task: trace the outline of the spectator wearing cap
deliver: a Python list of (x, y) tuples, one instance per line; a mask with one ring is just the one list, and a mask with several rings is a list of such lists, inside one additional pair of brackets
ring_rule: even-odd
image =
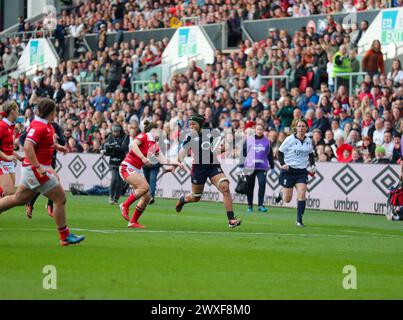
[(370, 76), (373, 76), (379, 74), (383, 74), (385, 73), (384, 62), (383, 54), (381, 50), (381, 44), (379, 40), (374, 40), (372, 43), (371, 47), (364, 55), (362, 59), (362, 68), (363, 72), (367, 72)]
[(148, 83), (147, 90), (148, 93), (160, 93), (162, 89), (162, 85), (161, 84), (158, 80), (158, 77), (156, 73), (152, 73), (151, 76), (150, 82)]
[(346, 143), (344, 143), (337, 148), (336, 153), (337, 157), (337, 161), (343, 163), (348, 163), (352, 161), (352, 157), (353, 147), (350, 145)]
[[(334, 80), (338, 74), (345, 73), (352, 73), (351, 62), (348, 55), (347, 54), (347, 49), (346, 45), (341, 45), (338, 50), (334, 56), (333, 61), (333, 71), (331, 75), (331, 76)], [(339, 76), (337, 80), (338, 85), (343, 84), (348, 85), (349, 76)]]
[(375, 150), (375, 157), (372, 161), (373, 164), (385, 164), (390, 163), (390, 161), (388, 157), (386, 156), (386, 152), (385, 147), (381, 146), (377, 146)]

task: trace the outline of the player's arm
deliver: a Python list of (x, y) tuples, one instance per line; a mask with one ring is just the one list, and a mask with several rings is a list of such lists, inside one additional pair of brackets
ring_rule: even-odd
[(184, 141), (182, 146), (179, 151), (177, 159), (177, 162), (180, 163), (184, 160), (187, 155), (190, 148), (190, 146), (191, 136), (187, 136)]
[(308, 172), (311, 176), (315, 175), (316, 172), (315, 159), (313, 151), (312, 153), (309, 153), (309, 161), (310, 169), (309, 167)]
[(2, 159), (6, 159), (8, 161), (13, 161), (17, 160), (17, 158), (14, 154), (13, 152), (13, 155), (7, 156), (4, 152), (0, 151), (0, 156)]
[(28, 139), (27, 138), (24, 144), (24, 151), (26, 156), (28, 160), (31, 164), (37, 171), (41, 176), (45, 175), (46, 171), (45, 170), (40, 164), (37, 159), (35, 152), (35, 147), (34, 142)]
[(151, 163), (149, 159), (143, 154), (139, 148), (140, 144), (141, 146), (142, 141), (138, 139), (135, 139), (133, 143), (131, 148), (134, 153), (140, 158), (144, 165), (151, 165)]
[(159, 153), (157, 157), (157, 159), (159, 162), (159, 163), (163, 164), (163, 168), (164, 172), (173, 172), (175, 171), (177, 167), (179, 167), (183, 169), (183, 164), (176, 160), (169, 160), (161, 153)]
[(274, 159), (273, 150), (270, 146), (268, 154), (268, 159), (271, 170), (274, 170), (275, 165), (274, 163)]
[[(13, 151), (13, 155), (15, 158), (17, 160), (21, 162), (24, 160), (24, 157), (20, 155), (15, 151)], [(14, 161), (13, 159), (12, 161)]]
[(285, 159), (284, 152), (286, 151), (288, 144), (288, 138), (286, 138), (281, 145), (278, 152), (278, 159), (282, 169), (286, 170), (290, 169), (289, 168), (288, 164), (285, 163)]
[(57, 137), (57, 143), (62, 146), (65, 146), (66, 144), (66, 139), (64, 135), (64, 133), (60, 126), (55, 122), (54, 121), (53, 126), (55, 130), (55, 133)]

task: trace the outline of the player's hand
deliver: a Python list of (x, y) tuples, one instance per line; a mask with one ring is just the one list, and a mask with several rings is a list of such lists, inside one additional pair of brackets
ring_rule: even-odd
[(286, 164), (282, 166), (282, 169), (286, 171), (290, 170), (289, 169), (289, 166)]
[(66, 146), (62, 146), (57, 144), (56, 146), (56, 150), (64, 154), (64, 156), (67, 152), (68, 154), (68, 150)]
[(146, 166), (150, 166), (151, 165), (151, 161), (146, 157), (144, 157), (141, 159), (144, 165)]
[(168, 166), (164, 166), (163, 169), (163, 174), (171, 172), (172, 173), (176, 170), (176, 166), (170, 165)]
[(17, 158), (14, 154), (7, 156), (7, 161), (11, 162), (13, 162), (11, 161), (16, 162)]
[(316, 168), (315, 166), (311, 166), (308, 171), (308, 174), (313, 177), (316, 173)]
[(24, 160), (24, 157), (17, 154), (18, 155), (15, 155), (17, 160), (21, 162), (25, 161)]
[(46, 171), (41, 165), (37, 170), (38, 174), (42, 177), (46, 175)]

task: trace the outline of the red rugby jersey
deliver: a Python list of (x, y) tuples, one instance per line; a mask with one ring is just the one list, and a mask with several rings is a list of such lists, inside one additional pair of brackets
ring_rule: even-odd
[[(159, 151), (159, 147), (155, 140), (154, 140), (148, 134), (144, 133), (141, 133), (135, 137), (134, 141), (136, 140), (140, 141), (140, 143), (139, 148), (143, 155), (146, 156), (151, 148), (155, 148), (154, 152), (156, 155)], [(143, 163), (141, 159), (136, 155), (132, 149), (130, 149), (129, 153), (125, 156), (124, 162), (126, 162), (138, 169), (140, 169), (143, 167)]]
[[(3, 118), (0, 122), (0, 149), (2, 152), (8, 156), (12, 155), (14, 150), (14, 132), (15, 124), (11, 122), (6, 118)], [(7, 161), (7, 160), (0, 157), (0, 161), (1, 160)]]
[[(52, 162), (53, 155), (55, 147), (54, 148), (55, 142), (54, 137), (55, 133), (54, 129), (50, 122), (44, 119), (35, 116), (35, 120), (32, 121), (28, 130), (26, 140), (31, 141), (35, 146), (35, 152), (38, 162), (42, 165), (47, 166), (51, 166)], [(27, 157), (25, 157), (22, 165), (27, 166), (31, 165)]]

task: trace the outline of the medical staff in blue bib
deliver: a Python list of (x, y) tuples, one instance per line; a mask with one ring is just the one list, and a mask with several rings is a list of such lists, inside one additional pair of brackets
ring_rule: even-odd
[(275, 198), (275, 200), (278, 204), (282, 199), (285, 203), (289, 203), (292, 199), (293, 195), (293, 190), (295, 187), (297, 194), (297, 216), (296, 227), (304, 227), (303, 221), (303, 217), (306, 205), (306, 194), (308, 179), (308, 174), (313, 176), (316, 172), (312, 140), (305, 135), (308, 131), (308, 125), (305, 119), (300, 119), (296, 124), (296, 133), (287, 137), (279, 148), (278, 157), (281, 167), (281, 171), (279, 179), (282, 190)]

